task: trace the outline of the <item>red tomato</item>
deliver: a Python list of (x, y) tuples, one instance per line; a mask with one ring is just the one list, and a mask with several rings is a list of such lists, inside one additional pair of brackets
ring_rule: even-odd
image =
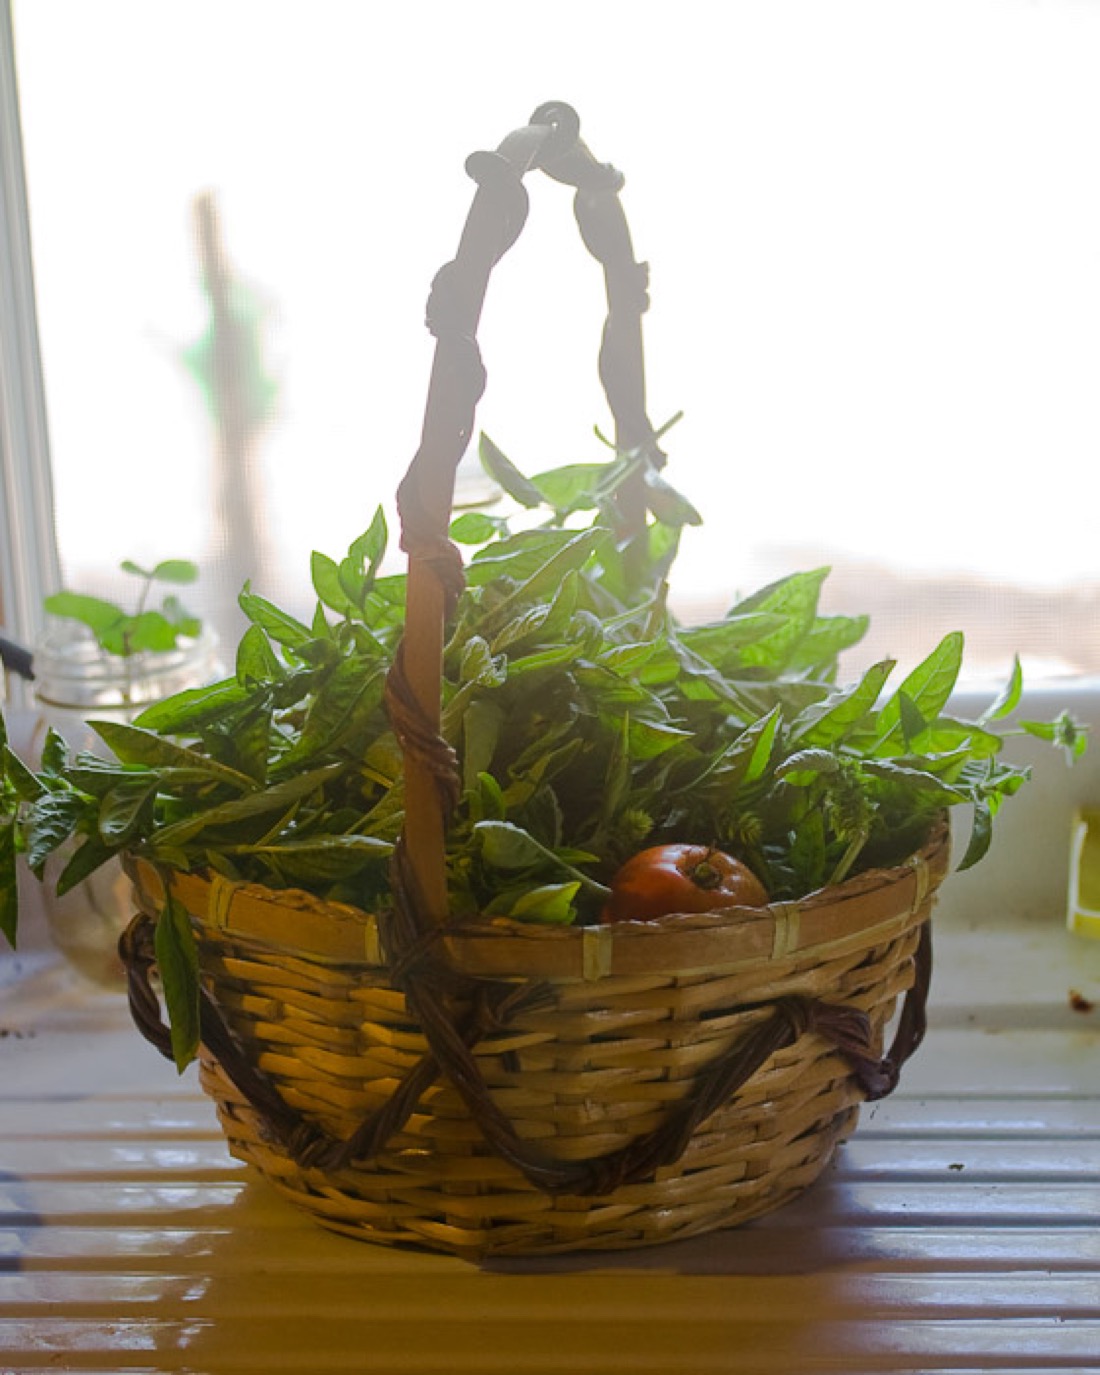
[(742, 862), (723, 852), (703, 845), (685, 844), (666, 844), (641, 851), (626, 862), (615, 875), (611, 885), (611, 893), (601, 913), (601, 922), (607, 923), (626, 920), (648, 920), (675, 913), (704, 912), (730, 906), (762, 906), (768, 903), (767, 892), (755, 874)]

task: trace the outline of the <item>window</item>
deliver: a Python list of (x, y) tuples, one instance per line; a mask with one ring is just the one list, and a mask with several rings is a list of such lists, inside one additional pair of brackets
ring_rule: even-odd
[[(0, 21), (0, 625), (26, 635), (38, 621), (42, 590), (59, 578), (52, 524), (52, 501), (32, 276), (19, 116), (10, 47)], [(0, 673), (0, 701), (4, 695), (4, 681)]]
[[(646, 337), (653, 420), (686, 413), (669, 438), (670, 477), (700, 508), (706, 524), (686, 539), (673, 592), (684, 617), (720, 613), (736, 594), (791, 569), (832, 563), (828, 608), (872, 611), (876, 630), (862, 657), (916, 656), (956, 625), (967, 630), (971, 672), (1002, 675), (1019, 647), (1030, 675), (1100, 673), (1100, 573), (1095, 520), (1100, 430), (1100, 10), (1071, 0), (945, 0), (742, 3), (713, 5), (565, 1), (534, 27), (502, 0), (374, 6), (270, 2), (14, 0), (13, 10), (61, 570), (69, 584), (105, 588), (121, 558), (195, 557), (205, 567), (206, 612), (226, 627), (240, 582), (304, 608), (310, 549), (339, 554), (390, 496), (416, 445), (431, 353), (422, 313), (431, 276), (453, 253), (473, 188), (461, 169), (469, 151), (493, 146), (547, 97), (574, 103), (593, 152), (623, 168), (637, 255), (653, 264)], [(597, 456), (593, 424), (607, 425), (594, 367), (603, 306), (598, 271), (578, 242), (564, 189), (533, 176), (530, 224), (492, 281), (480, 340), (491, 380), (478, 422), (522, 468)], [(257, 422), (235, 452), (221, 451), (194, 367), (208, 319), (198, 224), (204, 205), (257, 324)]]

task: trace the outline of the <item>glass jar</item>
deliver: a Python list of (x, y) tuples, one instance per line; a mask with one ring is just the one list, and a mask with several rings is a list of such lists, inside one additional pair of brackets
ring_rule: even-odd
[[(40, 642), (34, 653), (36, 724), (31, 752), (37, 765), (48, 728), (53, 727), (74, 753), (82, 751), (109, 758), (111, 753), (87, 723), (89, 719), (131, 722), (144, 708), (177, 692), (206, 685), (222, 675), (216, 638), (210, 631), (171, 650), (139, 653), (125, 657), (105, 653), (83, 627), (62, 623)], [(97, 984), (116, 987), (125, 977), (117, 952), (118, 939), (131, 917), (129, 883), (118, 861), (110, 861), (63, 896), (56, 894), (56, 881), (73, 848), (70, 844), (53, 855), (47, 863), (43, 891), (48, 926), (52, 940), (74, 968)]]

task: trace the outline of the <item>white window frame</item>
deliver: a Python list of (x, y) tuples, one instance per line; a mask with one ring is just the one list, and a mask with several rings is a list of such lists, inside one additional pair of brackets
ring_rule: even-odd
[(49, 444), (39, 342), (10, 0), (0, 0), (0, 590), (3, 606), (3, 624), (10, 639), (33, 645), (42, 630), (42, 598), (60, 584), (60, 566), (56, 540)]

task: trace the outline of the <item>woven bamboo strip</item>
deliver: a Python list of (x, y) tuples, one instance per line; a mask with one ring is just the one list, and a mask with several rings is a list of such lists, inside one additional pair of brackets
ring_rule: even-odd
[[(646, 1245), (746, 1221), (796, 1195), (815, 1179), (855, 1124), (862, 1095), (846, 1061), (826, 1038), (811, 1032), (775, 1052), (741, 1090), (700, 1124), (678, 1162), (604, 1197), (546, 1194), (491, 1151), (460, 1095), (444, 1080), (426, 1089), (409, 1118), (375, 1158), (326, 1171), (297, 1163), (215, 1061), (204, 1056), (201, 1081), (215, 1099), (232, 1153), (258, 1168), (289, 1198), (338, 1231), (395, 1244), (428, 1245), (472, 1257)], [(876, 1045), (913, 978), (914, 951), (945, 861), (946, 837), (937, 834), (922, 859), (932, 877), (916, 907), (912, 867), (855, 880), (856, 898), (839, 891), (839, 917), (800, 922), (800, 935), (832, 929), (834, 940), (772, 958), (774, 940), (753, 935), (751, 947), (768, 953), (747, 957), (739, 912), (705, 922), (708, 943), (725, 942), (711, 972), (671, 965), (658, 930), (637, 944), (653, 965), (588, 981), (569, 976), (550, 985), (554, 1006), (521, 1013), (505, 1028), (485, 1035), (476, 1052), (488, 1089), (519, 1135), (560, 1160), (588, 1160), (615, 1151), (648, 1132), (694, 1092), (700, 1074), (768, 1017), (775, 999), (796, 994), (859, 1008), (869, 1015)], [(210, 921), (210, 888), (193, 878), (186, 887), (207, 981), (231, 1030), (290, 1107), (337, 1139), (348, 1138), (367, 1114), (383, 1106), (428, 1046), (404, 1002), (363, 944), (358, 962), (336, 961), (332, 949), (290, 953), (242, 934), (233, 916), (237, 902), (269, 911), (277, 900), (240, 891), (217, 895), (217, 922)], [(528, 940), (522, 931), (508, 968), (516, 979), (529, 952), (541, 978), (541, 951), (581, 942)], [(153, 912), (159, 900), (157, 884), (138, 871), (138, 899)], [(333, 928), (340, 949), (350, 922), (369, 923), (347, 908)], [(285, 910), (288, 931), (305, 904), (293, 895)], [(665, 922), (669, 945), (684, 952), (675, 923)], [(867, 923), (862, 935), (852, 929), (853, 902)], [(811, 914), (827, 901), (812, 897), (802, 907)], [(481, 934), (471, 932), (477, 958), (482, 960)], [(767, 911), (753, 918), (756, 928), (768, 923)]]

